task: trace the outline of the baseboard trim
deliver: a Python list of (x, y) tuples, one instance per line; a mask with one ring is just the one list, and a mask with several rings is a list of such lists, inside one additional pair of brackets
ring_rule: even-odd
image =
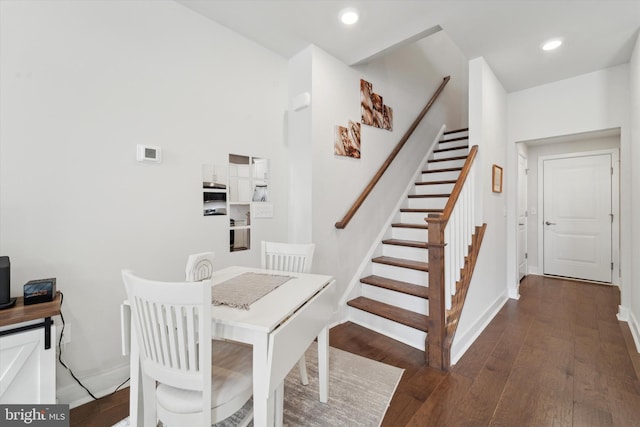
[[(129, 364), (127, 364), (98, 374), (90, 377), (81, 378), (82, 382), (98, 399), (114, 392), (117, 386), (129, 377)], [(69, 404), (70, 408), (74, 408), (94, 400), (78, 383), (74, 382), (66, 386), (57, 389), (56, 394), (58, 403)], [(123, 385), (121, 389), (129, 387), (128, 385)], [(64, 373), (64, 368), (60, 370)]]
[(619, 306), (619, 311), (617, 315), (617, 320), (627, 322), (633, 338), (636, 347), (636, 351), (640, 354), (640, 324), (634, 315), (632, 311), (627, 307)]
[(474, 342), (509, 299), (507, 295), (503, 294), (497, 298), (477, 320), (468, 331), (462, 335), (455, 338), (451, 348), (451, 366), (455, 365)]
[(417, 349), (421, 351), (425, 351), (426, 334), (387, 319), (381, 318), (375, 315), (361, 311), (352, 307), (348, 312), (348, 316), (347, 320), (353, 323), (383, 335)]
[(640, 353), (640, 325), (638, 321), (635, 317), (631, 311), (630, 316), (630, 321), (628, 322), (636, 348), (637, 352)]
[(616, 316), (619, 321), (621, 321), (628, 322), (630, 313), (629, 309), (619, 304), (618, 308), (618, 312)]

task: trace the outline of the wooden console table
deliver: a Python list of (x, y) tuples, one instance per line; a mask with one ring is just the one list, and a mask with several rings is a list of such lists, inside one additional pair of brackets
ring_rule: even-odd
[(61, 299), (59, 291), (53, 301), (24, 306), (23, 297), (18, 297), (14, 306), (0, 311), (0, 372), (4, 373), (1, 380), (0, 389), (0, 404), (23, 404), (28, 403), (39, 404), (56, 403), (55, 383), (56, 353), (56, 330), (52, 317), (60, 314)]

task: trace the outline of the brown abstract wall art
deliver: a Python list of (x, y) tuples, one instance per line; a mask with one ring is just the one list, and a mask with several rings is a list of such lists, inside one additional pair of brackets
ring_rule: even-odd
[(393, 112), (391, 107), (384, 105), (382, 96), (372, 91), (372, 84), (362, 79), (360, 81), (361, 103), (361, 122), (363, 124), (391, 131), (393, 128)]
[(356, 158), (360, 158), (360, 138), (361, 124), (353, 121), (348, 121), (348, 127), (338, 126), (335, 127), (334, 143), (334, 154), (344, 156)]

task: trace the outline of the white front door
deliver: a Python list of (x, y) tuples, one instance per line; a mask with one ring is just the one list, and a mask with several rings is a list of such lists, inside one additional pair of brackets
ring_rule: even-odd
[(611, 283), (612, 277), (612, 158), (610, 154), (598, 154), (575, 157), (544, 160), (543, 170), (544, 212), (542, 219), (544, 246), (544, 274), (556, 275)]
[(520, 281), (527, 273), (527, 193), (527, 157), (522, 153), (518, 153), (518, 191), (517, 195), (518, 201), (518, 208), (517, 212), (518, 218), (517, 244), (518, 252), (518, 276)]

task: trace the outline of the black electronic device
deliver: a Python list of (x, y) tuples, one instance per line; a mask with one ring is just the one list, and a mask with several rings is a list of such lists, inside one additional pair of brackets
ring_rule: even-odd
[(8, 256), (0, 256), (0, 309), (3, 309), (11, 307), (15, 304), (17, 298), (10, 298), (10, 260)]
[(24, 286), (24, 305), (28, 305), (33, 304), (53, 301), (56, 294), (56, 279), (54, 278), (35, 280), (27, 282)]

